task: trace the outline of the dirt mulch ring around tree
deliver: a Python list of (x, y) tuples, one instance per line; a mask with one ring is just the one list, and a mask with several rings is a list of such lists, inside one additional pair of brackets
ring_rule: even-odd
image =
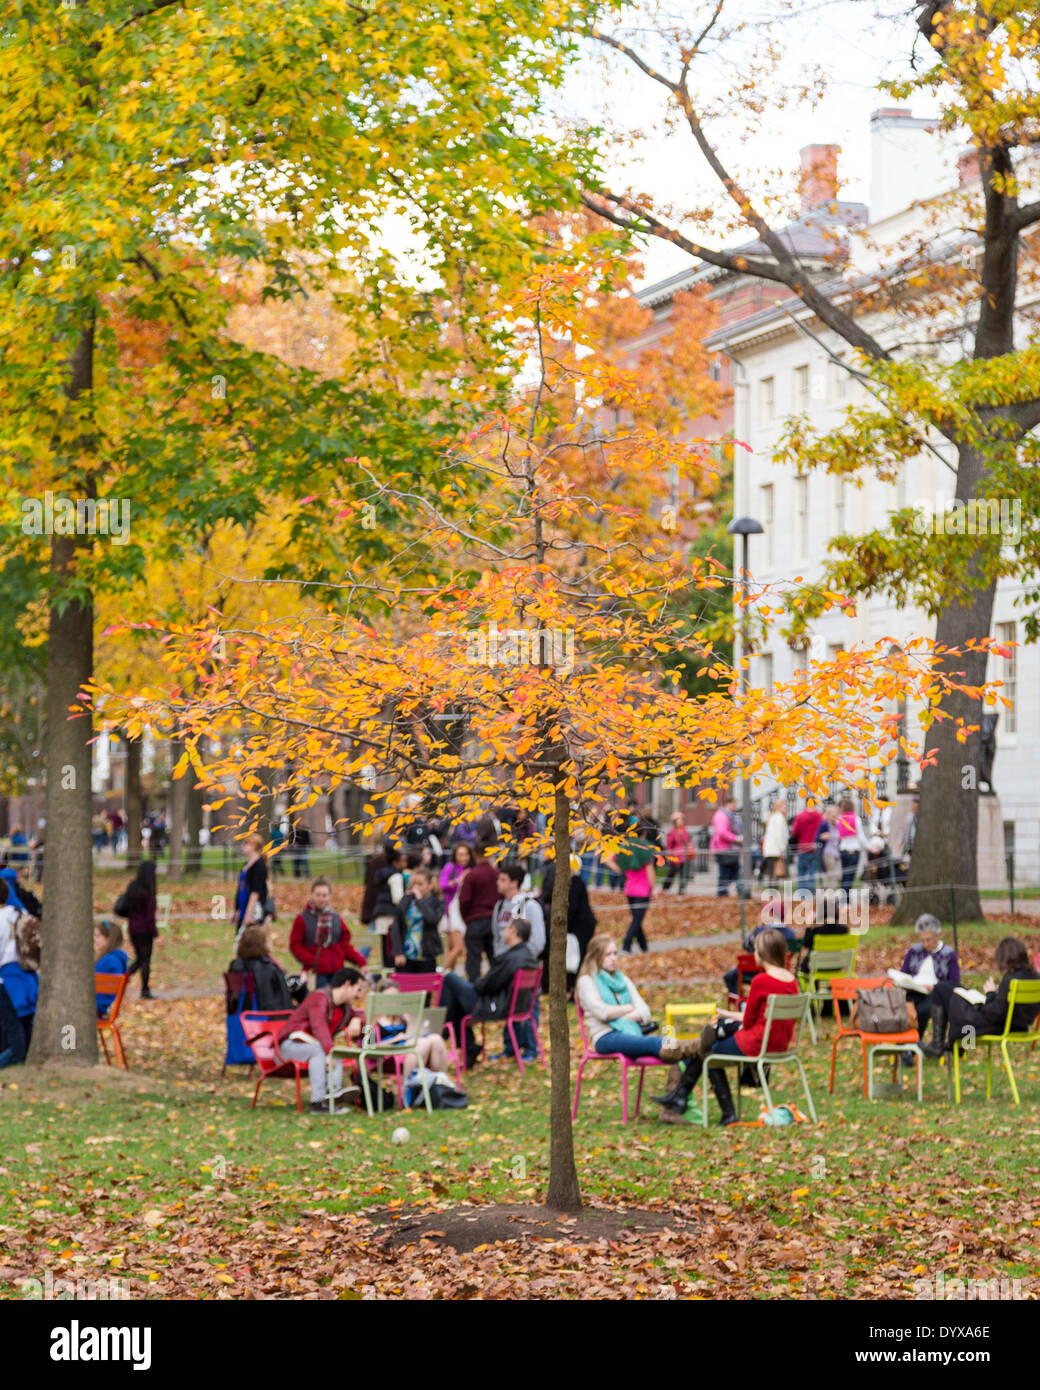
[(426, 1241), (436, 1248), (450, 1248), (461, 1254), (500, 1241), (587, 1243), (603, 1240), (611, 1241), (648, 1232), (681, 1231), (689, 1223), (672, 1213), (634, 1209), (615, 1210), (590, 1207), (577, 1214), (567, 1215), (551, 1211), (543, 1205), (521, 1204), (464, 1205), (428, 1213), (402, 1216), (399, 1212), (385, 1209), (367, 1213), (368, 1220), (386, 1229), (385, 1243), (391, 1250)]

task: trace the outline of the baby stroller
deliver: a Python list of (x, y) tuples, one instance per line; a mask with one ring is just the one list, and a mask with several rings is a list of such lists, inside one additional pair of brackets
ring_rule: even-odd
[(898, 906), (904, 892), (908, 873), (908, 861), (894, 860), (885, 841), (876, 835), (870, 842), (863, 874), (863, 881), (868, 890), (868, 903), (874, 906)]

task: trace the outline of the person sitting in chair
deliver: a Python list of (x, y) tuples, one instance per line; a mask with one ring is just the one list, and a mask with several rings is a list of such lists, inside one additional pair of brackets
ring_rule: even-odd
[[(786, 968), (788, 943), (779, 930), (769, 928), (756, 935), (754, 946), (755, 961), (761, 970), (752, 980), (743, 1014), (720, 1010), (711, 1024), (702, 1029), (697, 1055), (688, 1062), (678, 1084), (666, 1095), (652, 1098), (662, 1106), (661, 1121), (668, 1123), (678, 1122), (700, 1077), (708, 1054), (755, 1057), (761, 1051), (768, 1001), (770, 994), (795, 995), (799, 992), (795, 975)], [(737, 1121), (729, 1084), (723, 1068), (709, 1068), (709, 1081), (722, 1110), (720, 1124), (728, 1125)], [(792, 1020), (777, 1020), (772, 1024), (768, 1045), (769, 1050), (780, 1053), (788, 1048), (795, 1025)]]
[[(104, 917), (94, 928), (93, 939), (95, 959), (95, 974), (106, 975), (124, 975), (128, 974), (129, 958), (127, 952), (123, 948), (123, 935), (121, 925)], [(105, 1019), (115, 996), (107, 994), (97, 994), (96, 999), (97, 1016)]]
[(248, 974), (254, 981), (254, 1008), (264, 1012), (273, 1012), (292, 1009), (303, 1000), (307, 992), (305, 983), (297, 976), (290, 978), (271, 956), (268, 929), (262, 925), (254, 925), (244, 929), (239, 939), (237, 957), (229, 963), (228, 974)]
[[(327, 1098), (328, 1071), (327, 1056), (333, 1046), (336, 1034), (342, 1031), (352, 1040), (360, 1038), (365, 1014), (355, 1009), (364, 988), (363, 976), (354, 968), (343, 968), (334, 974), (328, 986), (311, 991), (283, 1024), (278, 1033), (278, 1049), (285, 1060), (306, 1062), (308, 1067), (312, 1113), (328, 1113)], [(355, 1085), (342, 1090), (342, 1062), (337, 1060), (333, 1067), (334, 1100), (358, 1089)]]
[[(512, 998), (514, 976), (519, 969), (536, 969), (536, 962), (529, 948), (531, 924), (524, 916), (508, 920), (503, 929), (504, 952), (495, 959), (488, 972), (473, 983), (454, 973), (445, 974), (440, 1003), (446, 1011), (446, 1023), (452, 1024), (461, 1043), (460, 1032), (462, 1020), (469, 1014), (476, 1021), (500, 1021), (507, 1015)], [(467, 1027), (465, 1041), (467, 1070), (476, 1062), (482, 1049), (476, 1044), (471, 1028)]]
[[(915, 929), (918, 940), (906, 953), (901, 968), (902, 972), (920, 980), (920, 989), (907, 990), (908, 999), (915, 1005), (919, 1036), (923, 1039), (931, 1013), (934, 995), (934, 986), (940, 982), (947, 982), (955, 989), (961, 982), (959, 961), (955, 950), (941, 941), (941, 922), (932, 914), (923, 914), (916, 920)], [(904, 1063), (913, 1064), (912, 1054), (904, 1054)]]
[[(957, 987), (949, 980), (937, 983), (931, 993), (932, 1042), (921, 1049), (925, 1056), (935, 1059), (952, 1050), (954, 1041), (961, 1041), (962, 1045), (972, 1045), (978, 1036), (1002, 1032), (1007, 1016), (1009, 991), (1012, 980), (1036, 981), (1040, 976), (1033, 968), (1026, 946), (1019, 939), (1007, 937), (997, 945), (994, 964), (1001, 973), (999, 984), (990, 976), (983, 987), (985, 1002), (980, 1005), (973, 1004), (955, 992)], [(1028, 1033), (1040, 1011), (1040, 1004), (1018, 1004), (1013, 1012), (1011, 1032)]]
[(650, 1024), (650, 1010), (629, 977), (617, 969), (618, 945), (609, 935), (601, 934), (591, 939), (578, 976), (576, 998), (583, 1014), (590, 1045), (601, 1055), (621, 1055), (631, 1059), (651, 1057), (670, 1063), (695, 1055), (696, 1043), (689, 1041), (673, 1041), (656, 1032), (644, 1033), (644, 1025)]

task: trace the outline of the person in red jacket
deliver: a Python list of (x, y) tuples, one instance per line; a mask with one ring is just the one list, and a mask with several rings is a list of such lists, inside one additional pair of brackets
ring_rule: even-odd
[(466, 975), (470, 983), (475, 983), (480, 977), (482, 955), (486, 953), (489, 965), (494, 965), (494, 941), (492, 927), (492, 917), (498, 901), (498, 873), (493, 863), (478, 850), (473, 864), (464, 877), (458, 891), (457, 899), (461, 916), (465, 923)]
[[(699, 1056), (689, 1061), (677, 1086), (668, 1095), (652, 1098), (662, 1106), (661, 1120), (674, 1123), (685, 1111), (689, 1097), (701, 1076), (705, 1057), (711, 1053), (732, 1056), (756, 1057), (761, 1050), (768, 1001), (770, 994), (793, 995), (798, 993), (797, 978), (786, 967), (788, 944), (779, 930), (770, 928), (759, 933), (754, 940), (754, 954), (761, 971), (752, 980), (743, 1015), (719, 1010), (716, 1020), (701, 1032)], [(736, 1117), (728, 1080), (722, 1068), (710, 1068), (709, 1079), (722, 1112), (720, 1123), (727, 1125), (735, 1122)], [(771, 1027), (767, 1050), (774, 1052), (787, 1051), (795, 1025), (793, 1020), (775, 1020)]]
[[(355, 1009), (364, 988), (364, 979), (356, 969), (344, 968), (334, 974), (328, 986), (311, 991), (284, 1023), (278, 1033), (279, 1050), (283, 1059), (306, 1062), (308, 1066), (312, 1113), (327, 1113), (328, 1076), (327, 1055), (333, 1046), (336, 1034), (344, 1030), (350, 1039), (359, 1038), (364, 1021), (364, 1013)], [(342, 1089), (342, 1062), (337, 1060), (332, 1069), (334, 1100), (358, 1090), (357, 1086)]]
[(312, 885), (310, 900), (305, 908), (294, 920), (290, 936), (290, 951), (307, 971), (315, 971), (317, 987), (326, 986), (333, 975), (348, 963), (362, 971), (368, 969), (368, 961), (352, 946), (350, 932), (339, 915), (331, 909), (332, 888), (327, 879), (319, 878)]

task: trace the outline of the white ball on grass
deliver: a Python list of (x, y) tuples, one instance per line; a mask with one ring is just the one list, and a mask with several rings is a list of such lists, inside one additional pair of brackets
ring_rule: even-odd
[(403, 1127), (398, 1127), (392, 1132), (391, 1139), (394, 1144), (403, 1144), (409, 1141), (410, 1135), (408, 1129)]

